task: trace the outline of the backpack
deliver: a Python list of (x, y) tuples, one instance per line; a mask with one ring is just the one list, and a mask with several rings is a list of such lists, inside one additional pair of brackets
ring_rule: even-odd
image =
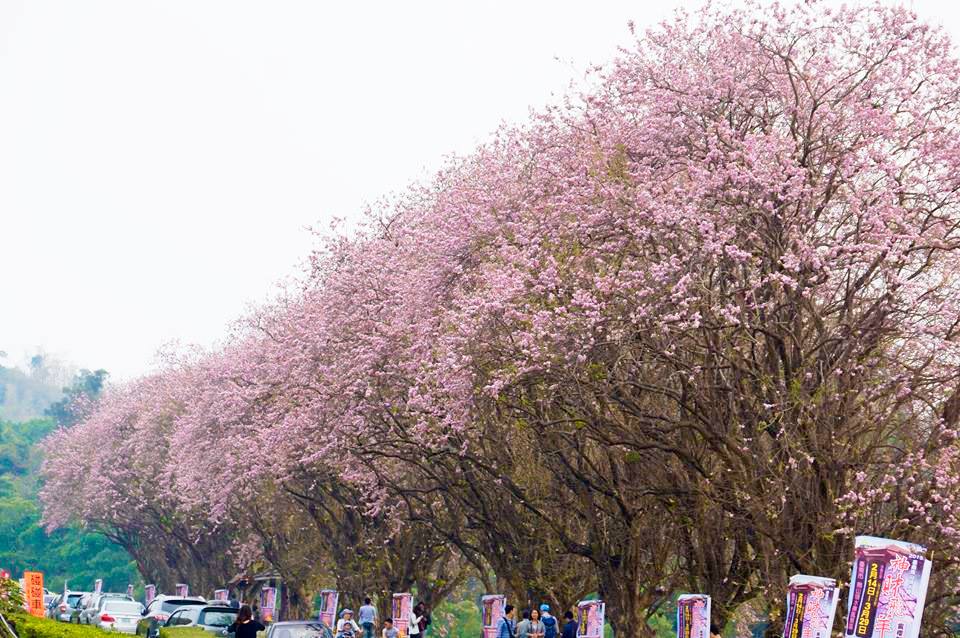
[(544, 625), (545, 629), (544, 638), (557, 638), (557, 622), (556, 618), (552, 616), (548, 616), (541, 619), (541, 621)]

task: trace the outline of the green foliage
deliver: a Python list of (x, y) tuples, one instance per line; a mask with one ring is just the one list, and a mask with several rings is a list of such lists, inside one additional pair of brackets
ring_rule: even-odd
[(20, 611), (24, 602), (23, 593), (18, 582), (12, 579), (2, 578), (0, 581), (0, 613), (7, 615)]
[(670, 617), (662, 612), (658, 612), (648, 619), (648, 624), (656, 637), (661, 638), (672, 638), (676, 636), (675, 615)]
[(475, 602), (468, 600), (463, 600), (458, 602), (445, 601), (435, 609), (432, 615), (433, 621), (428, 634), (438, 638), (478, 638), (482, 635), (481, 614), (479, 607)]
[(160, 638), (210, 638), (215, 635), (203, 629), (198, 627), (160, 627), (159, 632)]
[(101, 535), (74, 528), (61, 529), (49, 535), (42, 527), (40, 506), (37, 495), (40, 485), (38, 474), (41, 458), (37, 444), (56, 427), (51, 419), (16, 423), (0, 423), (0, 566), (17, 575), (28, 569), (44, 572), (46, 587), (54, 591), (62, 589), (66, 578), (73, 589), (92, 589), (95, 578), (103, 578), (105, 589), (123, 592), (129, 583), (137, 583), (138, 577), (134, 564), (124, 550)]
[(105, 634), (118, 635), (117, 632), (108, 632), (96, 626), (68, 624), (44, 618), (38, 618), (23, 613), (19, 613), (10, 617), (20, 638), (104, 638)]
[(74, 402), (82, 397), (95, 398), (100, 394), (108, 373), (102, 369), (94, 371), (83, 369), (78, 373), (70, 387), (63, 388), (63, 398), (46, 409), (44, 413), (52, 418), (60, 425), (65, 427), (74, 424), (77, 420), (77, 416), (74, 411)]

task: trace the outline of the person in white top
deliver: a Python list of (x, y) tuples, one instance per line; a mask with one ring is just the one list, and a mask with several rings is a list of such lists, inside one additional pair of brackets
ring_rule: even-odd
[(412, 608), (409, 615), (409, 621), (408, 634), (411, 638), (415, 636), (419, 636), (420, 632), (419, 623), (421, 622), (422, 618), (416, 614)]

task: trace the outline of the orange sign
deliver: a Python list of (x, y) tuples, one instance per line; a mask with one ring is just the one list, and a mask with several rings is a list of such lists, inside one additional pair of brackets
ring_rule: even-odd
[(30, 614), (39, 617), (45, 617), (44, 600), (43, 574), (39, 572), (24, 572), (25, 594), (26, 601), (29, 607)]

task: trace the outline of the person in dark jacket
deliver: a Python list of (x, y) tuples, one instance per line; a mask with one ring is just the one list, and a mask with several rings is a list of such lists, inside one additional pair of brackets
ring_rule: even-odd
[(497, 638), (514, 638), (515, 634), (515, 626), (513, 621), (514, 607), (509, 604), (505, 606), (503, 615), (500, 619), (497, 628)]
[(574, 616), (571, 611), (567, 611), (564, 613), (565, 623), (562, 632), (562, 638), (577, 638), (578, 623), (574, 620)]
[(265, 630), (265, 626), (258, 621), (253, 619), (251, 607), (247, 605), (243, 605), (240, 609), (236, 621), (227, 628), (228, 633), (235, 634), (235, 638), (257, 638), (257, 632)]

